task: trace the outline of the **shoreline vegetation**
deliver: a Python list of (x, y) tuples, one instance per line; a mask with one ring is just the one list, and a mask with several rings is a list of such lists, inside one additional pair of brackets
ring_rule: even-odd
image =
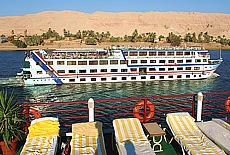
[(56, 31), (49, 28), (47, 32), (40, 35), (27, 35), (27, 30), (24, 31), (24, 35), (20, 34), (20, 35), (14, 33), (14, 30), (12, 30), (12, 34), (9, 36), (2, 34), (0, 39), (0, 51), (19, 50), (37, 50), (35, 49), (51, 50), (67, 48), (109, 48), (113, 46), (124, 47), (200, 47), (209, 50), (230, 49), (230, 39), (226, 38), (225, 35), (216, 37), (208, 34), (208, 32), (200, 32), (197, 36), (195, 32), (191, 33), (188, 33), (183, 36), (175, 34), (171, 32), (166, 36), (161, 35), (159, 36), (154, 32), (148, 32), (139, 34), (136, 28), (132, 34), (133, 35), (128, 35), (115, 37), (111, 35), (109, 31), (99, 33), (92, 30), (86, 30), (80, 31), (79, 29), (77, 33), (71, 33), (65, 29), (62, 30), (64, 35), (60, 35)]
[[(80, 43), (78, 43), (75, 41), (58, 41), (56, 42), (55, 42), (43, 45), (33, 46), (27, 46), (27, 48), (19, 48), (11, 43), (8, 42), (4, 43), (0, 43), (0, 51), (16, 51), (35, 50), (41, 49), (46, 50), (53, 50), (58, 49), (73, 48), (105, 48), (113, 46), (138, 47), (145, 47), (143, 46), (152, 47), (169, 47), (171, 46), (170, 43), (156, 43), (136, 42), (137, 43), (129, 42), (120, 42), (116, 43), (112, 42), (105, 42), (95, 45), (88, 45)], [(194, 47), (201, 47), (207, 50), (230, 50), (230, 46), (228, 45), (222, 45), (218, 43), (183, 43), (185, 44), (181, 44), (181, 46)]]

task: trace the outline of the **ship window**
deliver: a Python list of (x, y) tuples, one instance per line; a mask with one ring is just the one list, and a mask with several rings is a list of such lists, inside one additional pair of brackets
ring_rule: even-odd
[(147, 63), (147, 60), (141, 60), (141, 63)]
[(120, 64), (128, 64), (128, 61), (126, 60), (120, 60)]
[(53, 74), (53, 71), (49, 70), (48, 71), (47, 69), (46, 74)]
[(138, 53), (136, 52), (131, 52), (130, 51), (129, 56), (138, 56)]
[(165, 63), (165, 60), (159, 60), (159, 63)]
[(79, 73), (86, 73), (86, 70), (79, 70)]
[(168, 68), (168, 71), (174, 71), (174, 68)]
[(176, 52), (176, 55), (179, 56), (183, 56), (183, 52)]
[(168, 63), (174, 63), (176, 61), (172, 60), (168, 60)]
[(65, 64), (64, 61), (57, 61), (57, 65), (64, 65)]
[(98, 65), (98, 61), (96, 60), (94, 61), (89, 61), (89, 65)]
[(165, 56), (166, 54), (166, 52), (158, 52), (158, 56)]
[(178, 80), (179, 78), (183, 78), (182, 77), (181, 75), (177, 75)]
[(131, 77), (131, 80), (136, 80), (136, 77)]
[(37, 71), (37, 74), (42, 74), (42, 71)]
[(192, 75), (195, 77), (196, 77), (196, 75)]
[(131, 64), (137, 64), (137, 60), (131, 60)]
[(177, 70), (183, 70), (183, 67), (177, 67)]
[(116, 77), (112, 77), (111, 80), (117, 80), (117, 78)]
[(196, 59), (195, 62), (201, 62), (201, 59)]
[(125, 69), (121, 69), (121, 72), (127, 72), (129, 70)]
[(147, 52), (139, 52), (139, 56), (147, 56)]
[(131, 73), (132, 72), (136, 72), (137, 70), (137, 68), (130, 68)]
[(76, 65), (76, 61), (67, 61), (67, 65)]
[(90, 69), (90, 73), (97, 73), (97, 69)]
[(139, 74), (141, 75), (142, 74), (146, 74), (147, 70), (147, 68), (139, 68)]
[(118, 72), (118, 69), (111, 69), (111, 72)]
[(187, 63), (191, 63), (193, 61), (191, 59), (187, 59), (186, 62)]
[(155, 79), (155, 76), (150, 76), (150, 79)]
[(87, 61), (78, 61), (78, 65), (87, 65)]
[(201, 77), (201, 75), (198, 76)]
[(84, 78), (80, 78), (80, 81), (86, 81), (86, 79)]
[(184, 52), (185, 57), (186, 56), (190, 55), (190, 52)]
[(167, 55), (170, 56), (174, 56), (174, 52), (167, 52)]
[(150, 60), (150, 63), (156, 63), (156, 60)]
[(177, 60), (177, 63), (183, 63), (183, 60)]
[(156, 56), (156, 52), (149, 52), (149, 56)]
[(141, 76), (141, 79), (146, 79), (146, 76)]
[(159, 71), (165, 71), (165, 68), (159, 68)]
[(173, 75), (169, 75), (168, 77), (169, 79), (173, 78)]
[(164, 79), (164, 76), (160, 76), (159, 79)]
[(101, 69), (101, 72), (107, 72), (107, 69)]
[(108, 60), (100, 60), (99, 63), (100, 61), (100, 65), (108, 65)]
[(118, 64), (118, 60), (110, 60), (110, 64)]
[(190, 78), (190, 75), (186, 75), (186, 78)]
[(200, 67), (194, 67), (194, 70), (200, 70)]
[(53, 65), (53, 61), (47, 61), (46, 64), (49, 65)]
[(96, 78), (91, 78), (91, 81), (96, 81)]
[(156, 69), (154, 68), (149, 68), (149, 71), (156, 71)]
[(41, 67), (42, 63), (43, 62), (38, 61), (37, 63), (36, 61), (36, 65), (40, 65)]
[(70, 70), (67, 72), (72, 73), (76, 73), (76, 70)]
[(120, 79), (124, 80), (127, 80), (127, 77), (123, 77)]
[(191, 67), (186, 67), (185, 70), (191, 70)]
[(128, 52), (124, 52), (124, 55), (127, 56), (128, 56)]
[(207, 59), (203, 59), (203, 62), (207, 62)]
[(65, 70), (57, 70), (58, 73), (65, 73)]
[(75, 79), (69, 79), (69, 82), (75, 82)]
[(101, 81), (106, 81), (106, 78), (101, 78)]

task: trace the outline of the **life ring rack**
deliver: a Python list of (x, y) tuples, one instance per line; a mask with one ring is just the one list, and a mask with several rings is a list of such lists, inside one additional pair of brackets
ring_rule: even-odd
[(225, 104), (226, 112), (230, 113), (230, 96), (229, 96), (226, 101)]
[[(39, 111), (35, 109), (31, 108), (28, 109), (29, 114), (32, 114), (36, 119), (41, 118), (41, 115)], [(28, 113), (27, 112), (27, 109), (25, 109), (21, 112), (24, 114)]]
[[(133, 115), (141, 121), (139, 122), (143, 122), (144, 121), (144, 117), (140, 116), (140, 111), (139, 113), (140, 108), (144, 106), (144, 102), (146, 101), (143, 100), (139, 102), (135, 105), (133, 113), (135, 114)], [(145, 121), (149, 121), (154, 115), (154, 105), (149, 101), (148, 100), (146, 105), (149, 109), (150, 110), (148, 114), (145, 118), (146, 118)]]

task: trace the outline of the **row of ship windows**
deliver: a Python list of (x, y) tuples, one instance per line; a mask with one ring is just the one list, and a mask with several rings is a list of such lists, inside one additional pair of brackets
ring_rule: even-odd
[[(157, 63), (157, 61), (155, 60), (120, 60), (120, 62), (119, 64), (119, 60), (91, 60), (87, 61), (67, 61), (67, 65), (99, 65), (111, 65), (128, 64), (136, 64), (141, 63), (139, 64)], [(182, 60), (167, 60), (169, 61), (163, 60), (158, 60), (158, 63), (164, 63), (162, 64), (169, 63), (192, 63), (192, 59), (186, 59), (185, 62)], [(195, 59), (195, 63), (199, 63), (203, 61), (203, 62), (207, 62), (207, 59)], [(65, 61), (57, 61), (57, 65), (65, 65)], [(49, 65), (54, 65), (54, 62), (52, 61), (47, 61), (46, 64)], [(35, 63), (38, 65), (39, 65), (43, 64), (40, 62)]]
[[(109, 69), (111, 70), (105, 69), (100, 69), (100, 72), (99, 73), (107, 73), (109, 71), (114, 73), (115, 72), (119, 72), (117, 71), (125, 73), (130, 72), (138, 72), (138, 69), (136, 68), (130, 68), (130, 70), (126, 69)], [(182, 71), (183, 69), (188, 70), (188, 71), (193, 69), (194, 70), (200, 70), (200, 67), (184, 67), (186, 68), (181, 67), (177, 67), (176, 70), (178, 71)], [(147, 68), (139, 68), (139, 73), (142, 74), (146, 74), (147, 72)], [(168, 69), (164, 68), (159, 68), (158, 71), (169, 71), (174, 71), (174, 68), (167, 68)], [(98, 70), (99, 69), (91, 69), (90, 68), (89, 73), (98, 73)], [(87, 73), (87, 70), (85, 69), (81, 70), (79, 70), (78, 73)], [(149, 72), (156, 71), (156, 68), (149, 68), (148, 70)], [(64, 70), (57, 70), (57, 73), (66, 73), (66, 71)], [(68, 73), (77, 73), (77, 71), (75, 70), (68, 70)], [(46, 74), (51, 74), (54, 72), (52, 71), (46, 71)], [(42, 74), (42, 71), (37, 71), (37, 74)]]
[(195, 55), (195, 53), (190, 51), (186, 52), (180, 51), (182, 52), (173, 52), (175, 51), (171, 52), (159, 52), (161, 51), (155, 52), (151, 51), (147, 52), (135, 51), (129, 51), (129, 54), (128, 52), (124, 52), (124, 55), (127, 56), (158, 56), (156, 55), (161, 56), (176, 56), (174, 55), (179, 56), (186, 56)]
[[(164, 76), (159, 76), (159, 79), (162, 80), (167, 79), (165, 78), (171, 79), (175, 78), (173, 75), (169, 75), (168, 77)], [(107, 81), (107, 78), (104, 77), (99, 80), (102, 82)], [(117, 79), (117, 77), (111, 77), (112, 82), (113, 81), (116, 81)], [(156, 79), (156, 76), (150, 76), (151, 81), (152, 80)], [(121, 77), (122, 82), (123, 81), (127, 80), (127, 77)], [(80, 78), (81, 83), (82, 82), (86, 81), (86, 78)], [(177, 79), (181, 79), (182, 77), (182, 75), (177, 75), (176, 79), (177, 77)], [(75, 82), (75, 79), (69, 79), (69, 82)], [(146, 79), (146, 76), (141, 76), (141, 79), (144, 80)], [(95, 78), (91, 78), (91, 81), (97, 81), (97, 79)], [(200, 79), (201, 75), (194, 75), (193, 75), (193, 77), (197, 77), (198, 76)], [(186, 78), (189, 78), (187, 79), (191, 78), (191, 75), (186, 75)], [(136, 77), (131, 77), (131, 80), (136, 80)], [(64, 80), (66, 79), (61, 79)], [(35, 81), (37, 80), (32, 80)], [(50, 80), (49, 78), (48, 80)], [(38, 79), (37, 81), (39, 81)], [(44, 81), (46, 81), (45, 79)]]

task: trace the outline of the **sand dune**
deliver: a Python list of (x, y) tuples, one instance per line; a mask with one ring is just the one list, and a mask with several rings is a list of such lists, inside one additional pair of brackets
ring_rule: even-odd
[(51, 28), (56, 31), (63, 36), (63, 29), (69, 30), (71, 33), (75, 33), (79, 30), (93, 30), (99, 32), (104, 32), (108, 31), (114, 36), (118, 36), (131, 35), (135, 28), (138, 30), (138, 33), (149, 32), (156, 32), (157, 36), (161, 35), (168, 36), (168, 33), (172, 32), (174, 33), (183, 35), (189, 32), (191, 33), (196, 32), (197, 36), (201, 32), (208, 32), (208, 34), (215, 36), (222, 36), (224, 35), (228, 38), (230, 38), (230, 14), (216, 13), (209, 13), (187, 12), (119, 12), (115, 13), (109, 12), (96, 12), (92, 14), (82, 13), (84, 12), (66, 11), (50, 11), (46, 12), (42, 12), (35, 14), (29, 14), (21, 16), (10, 16), (0, 17), (0, 34), (10, 35), (13, 29), (16, 34), (23, 34), (26, 29), (29, 35), (36, 34), (41, 34)]

